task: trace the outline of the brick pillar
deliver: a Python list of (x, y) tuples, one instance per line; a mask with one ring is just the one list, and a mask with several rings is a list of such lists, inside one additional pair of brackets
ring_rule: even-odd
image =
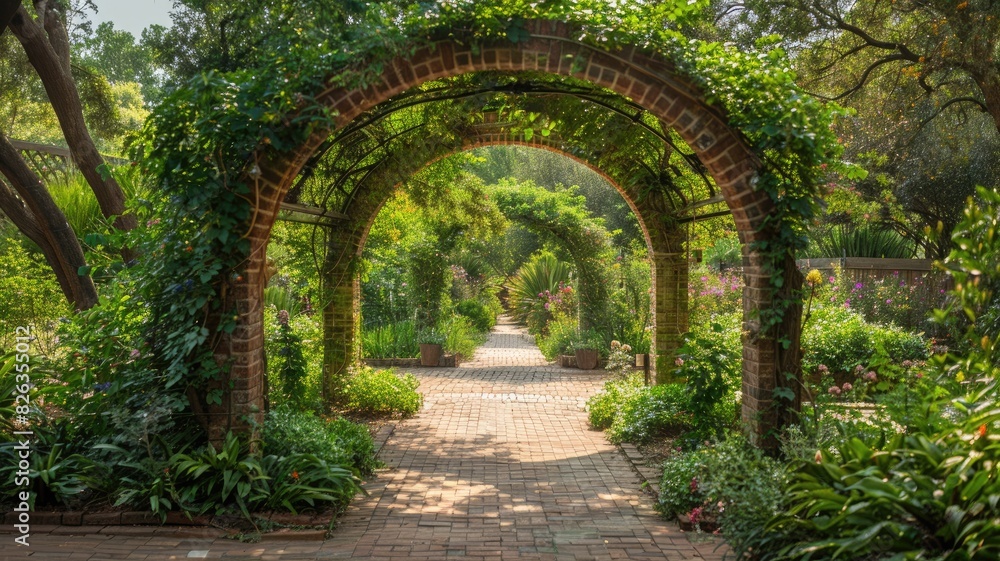
[[(218, 448), (223, 443), (228, 432), (250, 436), (253, 442), (253, 427), (263, 420), (265, 366), (264, 361), (263, 299), (262, 280), (260, 270), (247, 272), (231, 286), (237, 324), (232, 333), (223, 336), (216, 347), (215, 358), (219, 364), (229, 364), (229, 369), (220, 379), (209, 382), (206, 395), (189, 395), (196, 410), (202, 406), (208, 417), (208, 435), (210, 443)], [(221, 396), (221, 403), (213, 403), (215, 394)], [(222, 317), (223, 322), (230, 318)]]
[(324, 353), (322, 390), (325, 408), (330, 409), (339, 398), (341, 385), (350, 368), (360, 362), (360, 281), (354, 267), (357, 254), (357, 246), (349, 232), (342, 229), (335, 229), (330, 232), (330, 242), (327, 250), (324, 272), (326, 303), (323, 310), (323, 341)]
[[(775, 452), (779, 447), (778, 434), (784, 426), (795, 422), (801, 405), (801, 371), (800, 358), (801, 305), (793, 305), (787, 310), (784, 323), (763, 333), (758, 311), (771, 307), (773, 300), (769, 280), (771, 275), (770, 268), (758, 254), (751, 253), (744, 244), (744, 269), (745, 285), (743, 299), (744, 311), (743, 334), (742, 421), (755, 445)], [(784, 265), (784, 286), (777, 298), (790, 299), (794, 291), (801, 288), (802, 278), (795, 265), (794, 259), (789, 257)]]
[(655, 250), (651, 253), (653, 278), (652, 283), (653, 289), (652, 300), (654, 323), (651, 345), (655, 382), (659, 384), (676, 381), (672, 374), (676, 367), (674, 363), (677, 350), (683, 345), (683, 335), (688, 329), (688, 289), (689, 273), (687, 255), (683, 250), (683, 245), (686, 240), (686, 232), (683, 227), (662, 225), (654, 242)]

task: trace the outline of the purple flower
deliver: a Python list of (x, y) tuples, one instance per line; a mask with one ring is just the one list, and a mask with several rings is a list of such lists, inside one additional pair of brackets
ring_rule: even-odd
[(132, 349), (130, 353), (130, 358), (134, 360), (140, 358), (141, 354), (141, 352), (137, 349)]
[(287, 310), (280, 310), (277, 315), (277, 320), (280, 325), (285, 326), (289, 325), (289, 314)]
[(859, 282), (855, 284), (854, 288), (859, 290), (863, 288), (863, 283)]

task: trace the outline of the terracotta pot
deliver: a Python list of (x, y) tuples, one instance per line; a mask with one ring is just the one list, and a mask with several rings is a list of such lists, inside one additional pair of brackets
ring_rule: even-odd
[(439, 365), (442, 353), (442, 345), (438, 344), (426, 344), (422, 343), (419, 345), (420, 349), (420, 355), (421, 365), (435, 367)]
[(599, 360), (599, 352), (595, 349), (577, 349), (575, 352), (577, 367), (584, 370), (591, 370), (597, 367)]

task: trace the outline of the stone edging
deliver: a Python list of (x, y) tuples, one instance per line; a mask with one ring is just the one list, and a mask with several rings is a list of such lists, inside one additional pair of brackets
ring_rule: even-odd
[(662, 477), (662, 472), (656, 468), (647, 466), (644, 458), (635, 445), (630, 443), (621, 443), (616, 446), (629, 463), (633, 470), (640, 477), (642, 489), (645, 493), (650, 495), (655, 499), (659, 499), (660, 485), (660, 481)]
[[(92, 534), (142, 536), (169, 536), (213, 539), (231, 535), (235, 532), (213, 527), (211, 516), (197, 516), (190, 518), (179, 512), (168, 512), (165, 522), (161, 522), (159, 517), (152, 513), (135, 511), (90, 513), (73, 511), (59, 512), (38, 511), (30, 513), (31, 532), (61, 535), (83, 535)], [(324, 540), (327, 530), (294, 530), (283, 528), (273, 532), (260, 534), (263, 541), (276, 540), (295, 541), (300, 540)], [(293, 515), (289, 513), (273, 513), (265, 518), (280, 523), (295, 526), (329, 525), (330, 517), (310, 515)], [(374, 437), (375, 449), (374, 454), (377, 458), (396, 427), (396, 423), (390, 423), (380, 428)], [(3, 524), (0, 528), (0, 533), (15, 533), (14, 524), (18, 523), (18, 512), (8, 512), (3, 518)]]

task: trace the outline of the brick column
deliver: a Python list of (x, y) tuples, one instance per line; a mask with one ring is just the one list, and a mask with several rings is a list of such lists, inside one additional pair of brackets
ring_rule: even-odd
[[(768, 333), (762, 332), (759, 312), (772, 306), (773, 298), (769, 282), (771, 274), (763, 258), (758, 254), (749, 252), (744, 245), (744, 269), (745, 285), (743, 299), (744, 314), (743, 331), (742, 421), (755, 445), (777, 452), (780, 445), (777, 436), (783, 427), (796, 422), (796, 417), (801, 405), (801, 366), (800, 337), (802, 308), (800, 304), (791, 306), (786, 312), (785, 321)], [(794, 291), (801, 288), (802, 278), (795, 265), (794, 259), (787, 258), (784, 269), (785, 284), (778, 298), (789, 299)], [(787, 339), (787, 345), (780, 340)]]
[(662, 384), (677, 381), (672, 374), (676, 367), (674, 363), (677, 351), (683, 345), (683, 335), (688, 329), (688, 287), (689, 275), (687, 255), (683, 250), (683, 245), (686, 240), (686, 232), (682, 227), (661, 225), (657, 229), (654, 239), (654, 250), (651, 254), (652, 266), (652, 303), (654, 316), (654, 328), (651, 341), (652, 363), (656, 384)]
[[(215, 353), (216, 363), (229, 365), (228, 371), (218, 380), (208, 382), (206, 395), (195, 395), (190, 390), (188, 395), (197, 416), (199, 408), (208, 418), (207, 430), (210, 443), (218, 448), (223, 444), (228, 432), (250, 436), (253, 442), (253, 427), (262, 422), (265, 378), (262, 280), (259, 271), (246, 271), (241, 281), (234, 283), (232, 291), (238, 322), (232, 333), (222, 336)], [(221, 395), (221, 403), (211, 403), (213, 394)], [(218, 318), (223, 321), (229, 318)]]
[(322, 391), (325, 408), (330, 409), (340, 397), (340, 390), (349, 369), (360, 361), (360, 281), (354, 267), (358, 252), (357, 244), (349, 230), (343, 228), (331, 229), (324, 269), (324, 279), (326, 302), (323, 311), (323, 340), (324, 356), (322, 378)]

